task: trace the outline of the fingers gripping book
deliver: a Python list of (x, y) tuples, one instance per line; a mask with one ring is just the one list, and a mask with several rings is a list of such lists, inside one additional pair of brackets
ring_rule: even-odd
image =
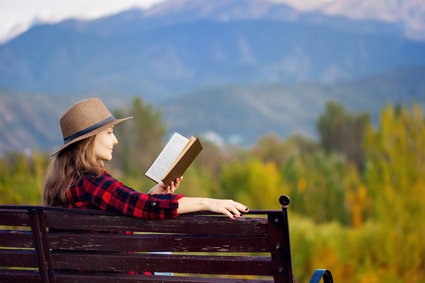
[(202, 146), (198, 138), (195, 137), (187, 138), (178, 133), (174, 133), (163, 149), (145, 173), (145, 176), (158, 183), (163, 183), (168, 186), (173, 181), (182, 175), (199, 154), (202, 150)]

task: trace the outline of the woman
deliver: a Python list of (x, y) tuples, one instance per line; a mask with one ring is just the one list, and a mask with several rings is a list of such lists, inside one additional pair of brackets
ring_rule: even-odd
[(113, 147), (119, 143), (113, 132), (113, 126), (130, 118), (117, 119), (112, 116), (100, 99), (92, 98), (77, 103), (70, 107), (61, 117), (60, 124), (64, 140), (64, 144), (55, 151), (45, 179), (44, 192), (44, 200), (46, 205), (74, 208), (97, 209), (111, 211), (124, 215), (130, 215), (135, 217), (151, 219), (158, 218), (162, 219), (176, 217), (180, 214), (205, 210), (224, 214), (231, 218), (237, 218), (242, 216), (241, 212), (247, 212), (248, 208), (237, 202), (230, 200), (223, 200), (207, 198), (198, 198), (186, 197), (173, 193), (178, 188), (183, 177), (179, 178), (168, 187), (162, 184), (158, 184), (151, 189), (148, 194), (138, 192), (126, 186), (112, 177), (104, 168), (103, 162), (111, 160)]

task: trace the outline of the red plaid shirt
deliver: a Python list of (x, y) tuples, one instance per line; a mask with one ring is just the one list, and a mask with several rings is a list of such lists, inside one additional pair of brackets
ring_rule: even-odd
[(84, 175), (78, 180), (71, 184), (67, 192), (67, 196), (71, 200), (67, 207), (72, 208), (99, 209), (97, 210), (112, 211), (124, 215), (134, 216), (138, 218), (153, 219), (161, 219), (177, 217), (178, 199), (182, 198), (182, 195), (172, 194), (149, 194), (141, 193), (133, 189), (126, 186), (112, 177), (108, 172), (104, 171), (99, 175), (95, 174), (88, 174)]

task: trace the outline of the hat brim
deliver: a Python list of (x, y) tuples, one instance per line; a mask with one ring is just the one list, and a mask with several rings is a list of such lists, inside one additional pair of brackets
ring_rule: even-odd
[(132, 118), (134, 117), (125, 117), (127, 118), (116, 119), (101, 126), (83, 135), (77, 137), (65, 143), (55, 150), (51, 155), (53, 156), (70, 145), (74, 143), (82, 140), (97, 134), (117, 124)]

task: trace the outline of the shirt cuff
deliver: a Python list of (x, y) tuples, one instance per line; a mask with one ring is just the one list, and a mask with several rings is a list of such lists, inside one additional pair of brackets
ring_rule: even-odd
[(145, 205), (145, 210), (151, 212), (149, 213), (150, 217), (148, 218), (158, 218), (160, 219), (173, 218), (178, 216), (177, 210), (178, 206), (178, 200), (185, 196), (177, 194), (149, 194), (149, 198)]

